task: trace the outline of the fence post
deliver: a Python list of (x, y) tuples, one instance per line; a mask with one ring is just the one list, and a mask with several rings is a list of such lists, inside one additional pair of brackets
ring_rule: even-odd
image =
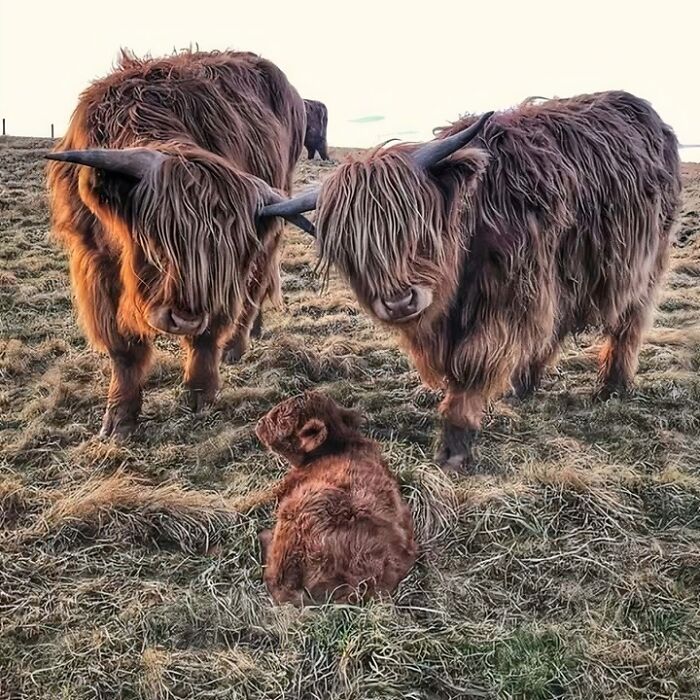
[(54, 125), (55, 124), (51, 123), (51, 137), (53, 140), (54, 136)]
[(5, 136), (6, 134), (5, 122), (5, 118), (2, 118), (2, 135)]

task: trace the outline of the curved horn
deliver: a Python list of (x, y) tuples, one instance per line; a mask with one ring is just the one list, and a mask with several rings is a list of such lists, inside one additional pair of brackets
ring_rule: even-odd
[(473, 124), (467, 128), (457, 133), (442, 139), (435, 139), (417, 149), (413, 154), (414, 161), (422, 168), (428, 168), (436, 164), (440, 161), (458, 150), (464, 146), (477, 136), (484, 126), (495, 112), (491, 111), (484, 114)]
[(98, 149), (76, 150), (50, 153), (45, 155), (46, 159), (80, 164), (132, 177), (136, 179), (141, 179), (150, 171), (159, 167), (169, 157), (159, 151), (149, 148), (128, 148), (126, 149)]
[(289, 215), (284, 218), (288, 221), (312, 236), (316, 237), (315, 236), (315, 228), (314, 224), (301, 214), (294, 215)]
[(317, 187), (302, 194), (290, 199), (282, 199), (279, 201), (268, 204), (261, 210), (260, 217), (279, 216), (286, 218), (315, 209), (320, 191), (320, 187)]
[[(294, 202), (294, 199), (287, 199), (271, 188), (267, 183), (263, 183), (263, 188), (265, 204), (257, 216), (260, 218), (274, 216), (281, 216), (291, 223), (313, 236), (315, 235), (315, 227), (306, 217), (302, 216), (300, 212), (310, 210), (306, 208), (300, 209), (291, 208), (290, 211), (286, 211), (288, 205)], [(311, 209), (315, 208), (315, 201)], [(319, 193), (316, 192), (316, 199)]]

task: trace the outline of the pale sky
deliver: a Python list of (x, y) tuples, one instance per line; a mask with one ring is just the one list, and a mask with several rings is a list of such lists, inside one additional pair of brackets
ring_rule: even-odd
[(48, 136), (51, 121), (56, 125), (56, 135), (62, 135), (81, 90), (92, 80), (109, 72), (121, 46), (156, 56), (197, 43), (202, 50), (230, 48), (253, 51), (277, 63), (303, 96), (324, 101), (329, 109), (329, 144), (337, 146), (370, 146), (395, 136), (407, 140), (430, 138), (432, 128), (464, 113), (509, 107), (528, 96), (565, 96), (608, 89), (625, 89), (649, 100), (685, 144), (700, 144), (700, 92), (698, 88), (700, 3), (689, 1), (592, 0), (574, 3), (563, 0), (456, 2), (452, 0), (413, 3), (376, 0), (241, 1), (181, 0), (63, 0), (0, 0), (0, 117), (6, 117), (8, 134)]

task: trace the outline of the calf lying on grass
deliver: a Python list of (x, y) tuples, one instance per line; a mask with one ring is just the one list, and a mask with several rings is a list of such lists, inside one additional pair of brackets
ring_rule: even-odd
[(258, 422), (255, 433), (267, 447), (287, 459), (293, 467), (278, 486), (277, 522), (273, 530), (265, 530), (260, 533), (266, 584), (275, 602), (314, 603), (326, 601), (343, 602), (393, 591), (415, 563), (416, 553), (411, 512), (401, 496), (397, 483), (382, 459), (377, 443), (359, 433), (360, 418), (358, 414), (338, 406), (332, 399), (318, 392), (307, 392), (279, 404)]

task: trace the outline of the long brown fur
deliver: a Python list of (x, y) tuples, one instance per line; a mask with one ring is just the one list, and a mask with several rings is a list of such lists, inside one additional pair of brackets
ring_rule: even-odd
[(277, 521), (273, 531), (263, 531), (260, 536), (265, 567), (264, 579), (273, 599), (279, 603), (290, 602), (298, 605), (305, 602), (346, 601), (392, 592), (414, 564), (417, 553), (410, 510), (402, 499), (397, 483), (382, 459), (378, 444), (359, 434), (359, 415), (337, 405), (326, 394), (307, 392), (279, 404), (258, 422), (256, 433), (266, 446), (289, 461), (292, 467), (277, 488)]
[[(369, 312), (375, 299), (392, 299), (412, 285), (429, 286), (435, 300), (418, 318), (397, 327), (425, 382), (447, 390), (441, 409), (447, 425), (439, 460), (452, 466), (468, 460), (466, 443), (455, 438), (456, 432), (478, 430), (485, 404), (512, 385), (521, 395), (533, 388), (565, 337), (586, 327), (600, 328), (608, 338), (601, 362), (601, 395), (629, 387), (635, 372), (641, 338), (663, 273), (680, 206), (680, 169), (676, 138), (647, 102), (624, 92), (608, 92), (536, 103), (528, 102), (491, 118), (477, 140), (430, 170), (418, 171), (408, 156), (414, 146), (402, 145), (376, 151), (340, 166), (322, 187), (317, 225), (322, 268), (334, 264), (344, 274)], [(478, 117), (468, 117), (438, 131), (440, 138), (464, 129)]]
[(251, 329), (265, 295), (280, 296), (278, 251), (282, 225), (276, 218), (257, 225), (255, 216), (263, 197), (251, 175), (289, 194), (293, 170), (302, 148), (306, 120), (302, 99), (275, 65), (250, 53), (185, 51), (168, 57), (139, 59), (124, 51), (114, 72), (90, 85), (81, 96), (67, 132), (55, 150), (146, 146), (172, 156), (158, 171), (136, 183), (123, 176), (52, 160), (48, 174), (54, 234), (70, 252), (72, 281), (80, 319), (91, 343), (113, 357), (113, 375), (104, 427), (106, 433), (129, 431), (137, 418), (154, 329), (148, 324), (148, 309), (171, 306), (187, 319), (211, 318), (205, 334), (184, 340), (188, 357), (185, 377), (194, 409), (211, 400), (218, 386), (218, 363), (226, 346), (236, 358), (247, 348)]

